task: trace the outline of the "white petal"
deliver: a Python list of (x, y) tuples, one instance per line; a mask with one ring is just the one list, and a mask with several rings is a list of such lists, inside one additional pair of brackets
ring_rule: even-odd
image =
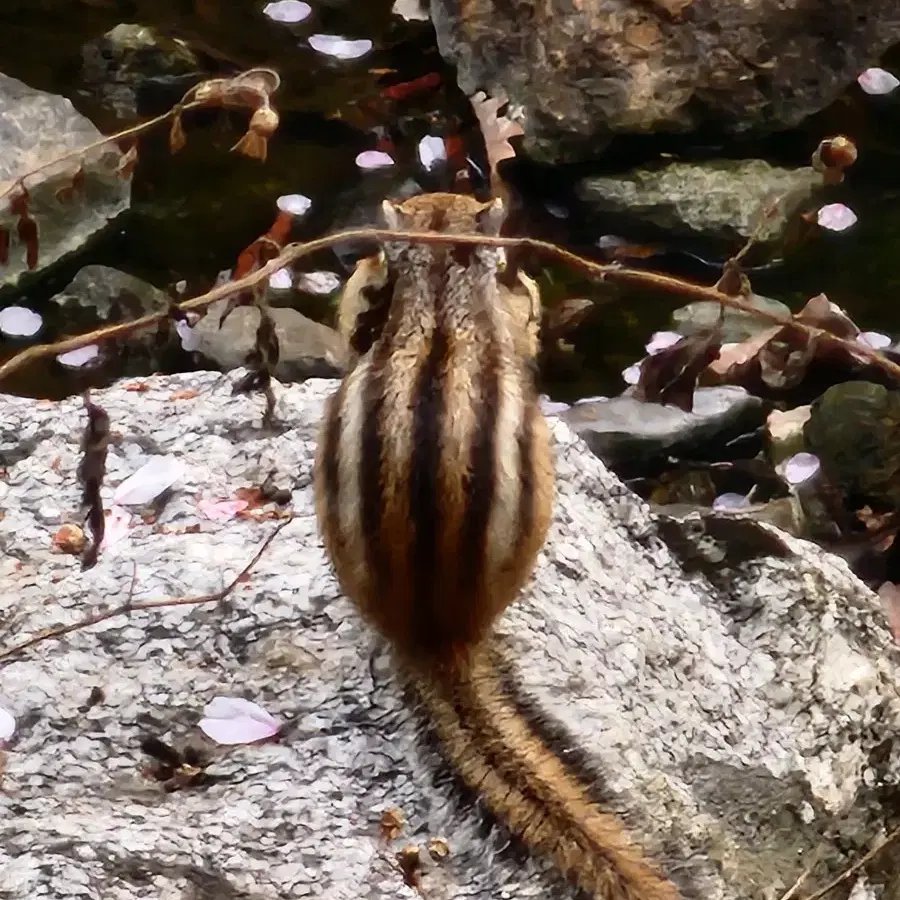
[(881, 68), (873, 67), (866, 70), (859, 75), (857, 80), (862, 90), (866, 93), (872, 95), (881, 95), (890, 93), (900, 86), (900, 81), (892, 74)]
[(792, 485), (799, 485), (813, 478), (820, 470), (820, 461), (816, 455), (806, 452), (801, 452), (794, 455), (785, 461), (783, 471), (785, 480)]
[(16, 727), (16, 721), (12, 713), (0, 705), (0, 744), (10, 739), (14, 734)]
[(133, 515), (121, 506), (113, 505), (106, 513), (105, 520), (104, 536), (101, 546), (101, 550), (112, 548), (123, 541), (127, 537)]
[(574, 405), (586, 404), (591, 403), (608, 402), (609, 398), (603, 395), (594, 395), (581, 398), (574, 401)]
[(312, 12), (311, 6), (301, 0), (276, 0), (267, 4), (263, 9), (263, 13), (274, 21), (290, 24), (301, 22), (307, 18)]
[(215, 501), (208, 499), (201, 499), (198, 503), (198, 510), (209, 519), (213, 521), (227, 521), (233, 518), (239, 512), (247, 508), (248, 504), (247, 500), (231, 500)]
[(204, 716), (199, 723), (201, 730), (217, 743), (229, 745), (251, 743), (274, 736), (280, 730), (280, 723), (259, 705), (241, 698), (217, 697), (204, 708)]
[(367, 150), (358, 154), (356, 158), (356, 163), (361, 169), (366, 170), (388, 167), (394, 165), (394, 160), (390, 155), (384, 152), (376, 150)]
[(323, 295), (331, 294), (341, 286), (341, 278), (333, 272), (324, 270), (305, 273), (301, 274), (296, 281), (296, 288), (307, 293)]
[(282, 268), (273, 273), (269, 278), (269, 287), (274, 290), (289, 290), (292, 286), (292, 277), (290, 272), (287, 268)]
[(199, 346), (200, 341), (199, 336), (193, 328), (185, 320), (176, 320), (175, 325), (175, 329), (179, 336), (183, 349), (188, 352), (194, 352)]
[(309, 44), (316, 51), (332, 57), (346, 60), (359, 58), (369, 52), (373, 46), (373, 41), (366, 39), (350, 40), (338, 35), (324, 34), (314, 34), (309, 37)]
[(539, 400), (540, 406), (542, 411), (545, 416), (556, 416), (570, 408), (569, 404), (559, 401), (553, 401), (548, 395), (540, 395)]
[(395, 0), (392, 9), (392, 13), (398, 15), (406, 21), (427, 21), (430, 15), (423, 5), (423, 0)]
[(622, 377), (625, 382), (630, 385), (637, 385), (640, 380), (641, 368), (642, 362), (638, 362), (630, 366), (621, 372)]
[(418, 145), (417, 151), (418, 157), (422, 165), (426, 170), (430, 170), (447, 159), (445, 140), (438, 136), (429, 135), (422, 138)]
[(741, 509), (749, 506), (750, 502), (746, 496), (741, 494), (728, 492), (720, 495), (715, 498), (712, 504), (712, 510), (730, 510)]
[(0, 331), (10, 337), (30, 337), (36, 334), (42, 327), (42, 319), (39, 314), (25, 307), (17, 306), (10, 306), (0, 311)]
[(874, 349), (879, 350), (889, 347), (893, 342), (891, 338), (885, 334), (877, 332), (866, 331), (859, 334), (856, 339)]
[(654, 333), (645, 348), (648, 355), (654, 355), (672, 346), (680, 341), (683, 336), (677, 332), (667, 331), (662, 331)]
[(302, 216), (311, 209), (312, 200), (304, 195), (300, 194), (290, 194), (281, 196), (277, 199), (277, 206), (280, 211), (285, 212), (297, 217)]
[(857, 217), (855, 213), (845, 205), (840, 203), (834, 203), (823, 206), (819, 209), (817, 215), (818, 224), (822, 227), (834, 231), (842, 231), (847, 229), (857, 222)]
[(58, 362), (66, 367), (77, 368), (85, 365), (93, 361), (99, 357), (99, 346), (95, 344), (90, 344), (56, 356)]
[(119, 505), (142, 505), (152, 501), (184, 476), (186, 467), (183, 461), (173, 456), (156, 456), (116, 487), (112, 503)]

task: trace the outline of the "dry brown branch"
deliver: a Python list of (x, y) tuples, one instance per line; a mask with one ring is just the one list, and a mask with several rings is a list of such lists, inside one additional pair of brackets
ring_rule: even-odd
[(9, 658), (46, 640), (57, 639), (68, 634), (91, 627), (120, 615), (125, 615), (134, 612), (170, 607), (195, 605), (222, 601), (249, 574), (280, 531), (294, 519), (292, 515), (280, 523), (264, 540), (252, 558), (226, 586), (214, 592), (198, 596), (188, 596), (133, 603), (132, 598), (136, 578), (133, 572), (127, 601), (118, 606), (86, 617), (72, 624), (52, 627), (17, 644), (0, 651), (0, 662)]
[(900, 836), (900, 826), (891, 831), (883, 841), (871, 849), (822, 888), (805, 899), (807, 900), (818, 900), (848, 880), (871, 861)]
[[(549, 242), (527, 237), (492, 237), (481, 235), (450, 235), (445, 233), (393, 231), (376, 228), (360, 228), (335, 233), (312, 241), (287, 245), (279, 255), (246, 276), (219, 286), (199, 296), (179, 303), (176, 307), (182, 311), (202, 309), (217, 301), (253, 288), (276, 271), (290, 265), (303, 257), (346, 241), (377, 241), (398, 240), (426, 243), (476, 244), (525, 249), (559, 260), (595, 279), (612, 283), (659, 291), (690, 302), (712, 302), (743, 312), (774, 325), (800, 327), (812, 335), (835, 342), (863, 358), (900, 382), (900, 366), (880, 353), (856, 341), (844, 339), (795, 319), (757, 308), (737, 296), (731, 296), (713, 286), (705, 286), (660, 273), (626, 268), (617, 263), (600, 263), (589, 260)], [(163, 312), (105, 327), (51, 344), (36, 345), (19, 352), (0, 367), (0, 383), (28, 363), (90, 344), (127, 334), (160, 323), (169, 313)]]

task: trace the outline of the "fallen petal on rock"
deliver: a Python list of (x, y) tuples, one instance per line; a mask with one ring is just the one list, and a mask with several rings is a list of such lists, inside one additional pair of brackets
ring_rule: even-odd
[(200, 339), (194, 328), (187, 322), (183, 320), (177, 320), (175, 323), (175, 329), (179, 337), (183, 349), (188, 352), (193, 352), (199, 347)]
[(112, 502), (117, 505), (141, 505), (149, 503), (171, 487), (185, 475), (186, 467), (181, 460), (172, 456), (157, 456), (152, 459), (116, 487)]
[(663, 331), (654, 333), (645, 348), (648, 355), (653, 355), (672, 346), (683, 338), (682, 334), (672, 331)]
[(309, 45), (316, 51), (325, 55), (344, 60), (356, 59), (368, 53), (373, 48), (373, 41), (365, 39), (350, 40), (338, 35), (324, 34), (314, 34), (309, 37)]
[(863, 91), (871, 95), (883, 95), (893, 92), (900, 84), (900, 80), (890, 72), (878, 67), (868, 68), (858, 76), (857, 81)]
[(305, 20), (312, 12), (311, 6), (301, 0), (276, 0), (267, 4), (263, 9), (263, 13), (274, 21), (287, 24), (293, 24)]
[(99, 346), (95, 344), (90, 344), (56, 356), (58, 362), (64, 366), (71, 368), (79, 368), (95, 360), (99, 357)]
[(849, 228), (858, 221), (856, 214), (846, 205), (839, 203), (834, 203), (823, 206), (819, 209), (817, 215), (817, 221), (820, 226), (826, 229), (834, 231), (843, 231)]
[(106, 513), (106, 520), (103, 540), (101, 544), (101, 551), (115, 546), (123, 541), (128, 535), (132, 518), (132, 514), (121, 506), (113, 505)]
[(544, 415), (549, 416), (555, 416), (569, 409), (570, 405), (564, 402), (552, 400), (548, 395), (541, 395), (539, 399), (541, 409)]
[(289, 290), (292, 286), (292, 277), (290, 271), (286, 268), (282, 268), (273, 273), (269, 278), (269, 287), (274, 290)]
[(279, 210), (293, 216), (298, 217), (305, 215), (310, 209), (312, 204), (312, 200), (304, 195), (300, 194), (289, 194), (280, 196), (276, 203)]
[(16, 721), (12, 713), (0, 705), (0, 743), (7, 741), (14, 735), (16, 727)]
[(819, 459), (816, 455), (806, 452), (798, 452), (784, 462), (783, 474), (786, 481), (793, 486), (801, 484), (808, 481), (817, 475), (821, 467)]
[(861, 333), (857, 336), (857, 340), (876, 350), (881, 350), (891, 346), (893, 342), (891, 338), (887, 335), (879, 332), (866, 331)]
[(420, 162), (426, 170), (430, 170), (446, 160), (447, 159), (446, 146), (443, 138), (436, 136), (430, 135), (422, 138), (419, 143), (417, 149), (417, 154)]
[(741, 494), (730, 492), (726, 492), (716, 497), (712, 504), (712, 510), (736, 510), (746, 508), (750, 506), (750, 502), (746, 496)]
[(395, 0), (391, 10), (393, 14), (398, 15), (406, 21), (427, 21), (430, 17), (428, 12), (423, 5), (423, 0)]
[(247, 508), (249, 504), (247, 500), (233, 500), (215, 501), (208, 499), (203, 499), (198, 502), (198, 510), (209, 519), (213, 521), (227, 521), (235, 517), (237, 513)]
[(0, 311), (0, 332), (9, 337), (31, 337), (39, 332), (43, 324), (42, 317), (37, 313), (25, 307), (17, 306), (10, 306)]
[(280, 723), (265, 710), (257, 704), (242, 698), (224, 697), (217, 697), (204, 707), (204, 716), (199, 723), (200, 730), (217, 743), (228, 745), (253, 743), (273, 737), (280, 729)]
[(307, 293), (322, 295), (331, 294), (341, 286), (341, 278), (334, 272), (323, 270), (300, 274), (296, 281), (296, 288)]
[(364, 170), (369, 170), (389, 167), (394, 165), (394, 160), (390, 155), (382, 151), (374, 150), (367, 150), (358, 154), (355, 161), (358, 167)]
[(641, 363), (639, 362), (628, 367), (622, 371), (622, 377), (625, 382), (630, 385), (636, 385), (640, 382), (641, 370)]

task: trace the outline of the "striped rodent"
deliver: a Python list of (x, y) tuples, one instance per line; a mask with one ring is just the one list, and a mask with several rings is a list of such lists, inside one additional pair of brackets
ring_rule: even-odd
[[(362, 262), (344, 290), (339, 313), (340, 328), (359, 357), (327, 404), (316, 456), (314, 480), (318, 526), (341, 588), (368, 621), (387, 639), (425, 707), (451, 769), (530, 850), (550, 857), (559, 871), (590, 896), (619, 900), (677, 900), (679, 893), (630, 841), (617, 818), (597, 804), (504, 686), (508, 673), (490, 635), (492, 625), (529, 579), (552, 520), (554, 466), (547, 425), (539, 407), (534, 378), (540, 305), (535, 285), (522, 275), (515, 293), (498, 281), (504, 257), (499, 247), (390, 242), (379, 256)], [(395, 230), (498, 234), (506, 212), (501, 201), (483, 203), (462, 194), (427, 194), (382, 207), (387, 226)]]

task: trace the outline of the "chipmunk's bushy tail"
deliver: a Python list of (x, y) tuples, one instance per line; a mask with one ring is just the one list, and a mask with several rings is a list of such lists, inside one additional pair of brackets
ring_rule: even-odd
[(468, 789), (476, 793), (496, 818), (534, 853), (548, 856), (566, 879), (599, 900), (679, 900), (679, 891), (647, 859), (631, 840), (614, 814), (602, 808), (544, 738), (508, 690), (503, 677), (503, 665), (495, 652), (482, 648), (459, 660), (428, 672), (415, 671), (411, 684), (427, 713), (447, 763)]

